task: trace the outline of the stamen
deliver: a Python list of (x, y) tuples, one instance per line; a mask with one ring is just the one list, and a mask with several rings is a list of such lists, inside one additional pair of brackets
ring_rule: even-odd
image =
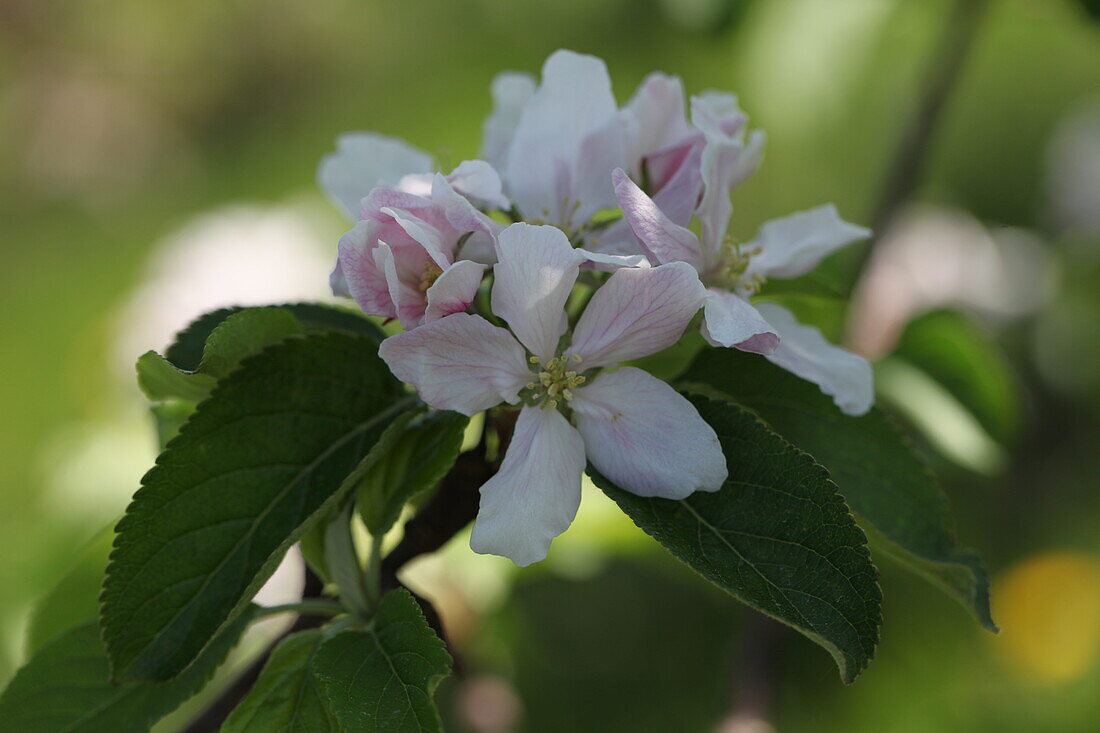
[(442, 273), (442, 269), (432, 261), (430, 260), (423, 264), (423, 271), (420, 277), (419, 290), (423, 292), (428, 290), (435, 282)]

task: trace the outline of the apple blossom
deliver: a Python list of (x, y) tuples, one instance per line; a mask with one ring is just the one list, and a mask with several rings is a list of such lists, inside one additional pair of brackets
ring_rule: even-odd
[(614, 175), (617, 196), (624, 215), (640, 247), (653, 263), (685, 262), (693, 266), (708, 289), (701, 331), (709, 344), (758, 353), (795, 374), (818, 385), (846, 414), (863, 415), (873, 403), (872, 373), (865, 359), (827, 342), (817, 329), (799, 324), (789, 311), (776, 303), (753, 304), (749, 300), (769, 278), (794, 278), (809, 272), (827, 255), (850, 243), (870, 236), (870, 230), (844, 222), (830, 204), (765, 223), (752, 241), (739, 245), (725, 235), (731, 209), (727, 187), (744, 175), (743, 156), (724, 139), (724, 134), (711, 127), (702, 159), (705, 192), (696, 211), (701, 223), (701, 237), (674, 221), (619, 168)]
[(449, 176), (428, 175), (426, 180), (406, 181), (405, 188), (376, 187), (360, 203), (360, 221), (340, 240), (338, 261), (332, 277), (333, 291), (351, 296), (367, 314), (398, 319), (408, 329), (466, 309), (474, 299), (486, 266), (475, 261), (477, 249), (491, 250), (493, 239), (501, 226), (476, 209), (455, 187), (459, 185), (484, 198), (500, 197), (500, 181), (491, 167), (482, 161), (466, 161)]
[(456, 314), (384, 340), (378, 353), (398, 378), (413, 385), (430, 406), (472, 415), (500, 404), (522, 405), (511, 442), (498, 473), (481, 488), (481, 506), (470, 543), (476, 552), (504, 555), (523, 566), (545, 558), (550, 542), (570, 525), (580, 502), (580, 478), (586, 459), (620, 487), (639, 495), (680, 499), (698, 490), (719, 490), (728, 472), (716, 435), (687, 400), (662, 381), (637, 368), (617, 364), (660, 351), (676, 343), (706, 297), (694, 269), (679, 261), (650, 268), (620, 268), (597, 290), (569, 336), (568, 346), (560, 346), (569, 329), (564, 308), (585, 257), (558, 228), (516, 223), (499, 234), (492, 297), (492, 309), (510, 328), (496, 327), (480, 315)]

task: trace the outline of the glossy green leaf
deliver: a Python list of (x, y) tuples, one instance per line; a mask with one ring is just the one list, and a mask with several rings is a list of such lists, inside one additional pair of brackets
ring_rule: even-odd
[(335, 332), (287, 340), (243, 361), (203, 402), (147, 474), (120, 524), (102, 598), (104, 636), (115, 679), (168, 679), (183, 671), (215, 634), (243, 608), (314, 518), (331, 506), (350, 471), (366, 456), (387, 425), (414, 403), (378, 357), (374, 340)]
[(330, 711), (313, 672), (312, 664), (317, 651), (325, 638), (321, 630), (314, 629), (289, 636), (276, 647), (251, 690), (225, 721), (221, 729), (221, 733), (268, 733), (272, 731), (283, 733), (339, 733), (340, 728)]
[(329, 701), (330, 708), (344, 730), (358, 733), (439, 732), (442, 724), (432, 699), (437, 684), (450, 672), (451, 658), (443, 643), (428, 625), (417, 603), (407, 591), (399, 589), (385, 595), (370, 628), (340, 632), (322, 645), (314, 660), (314, 670)]
[(3, 730), (24, 733), (146, 733), (152, 725), (202, 689), (236, 644), (250, 621), (255, 607), (250, 607), (221, 632), (185, 673), (168, 683), (133, 682), (115, 686), (108, 678), (108, 661), (103, 649), (99, 627), (94, 621), (82, 624), (46, 644), (16, 675), (0, 699), (0, 720)]
[(996, 630), (989, 612), (989, 579), (976, 553), (957, 547), (949, 503), (921, 459), (917, 456), (890, 420), (877, 408), (862, 417), (844, 416), (818, 388), (757, 356), (730, 349), (703, 351), (681, 382), (704, 384), (755, 412), (784, 437), (826, 467), (876, 545), (912, 569), (941, 586), (969, 608), (984, 626)]
[(691, 395), (690, 400), (716, 432), (727, 460), (730, 476), (718, 492), (696, 492), (684, 500), (640, 497), (619, 488), (590, 466), (588, 470), (595, 484), (611, 497), (639, 527), (697, 572), (750, 606), (789, 625), (825, 648), (835, 658), (844, 682), (851, 683), (873, 657), (881, 621), (881, 594), (864, 537), (825, 469), (777, 435), (749, 411), (726, 401)]
[[(335, 330), (365, 336), (378, 342), (384, 337), (379, 328), (360, 314), (343, 308), (313, 303), (291, 303), (270, 306), (287, 311), (294, 315), (307, 331), (313, 333)], [(167, 360), (181, 370), (196, 371), (203, 358), (207, 340), (215, 329), (231, 315), (253, 309), (239, 306), (212, 311), (198, 318), (176, 336), (173, 342), (164, 353)]]
[(458, 413), (447, 411), (432, 411), (421, 415), (408, 414), (394, 422), (379, 441), (379, 447), (357, 472), (358, 482), (357, 509), (368, 531), (380, 537), (395, 524), (405, 503), (417, 494), (434, 488), (453, 465), (460, 451), (469, 418)]

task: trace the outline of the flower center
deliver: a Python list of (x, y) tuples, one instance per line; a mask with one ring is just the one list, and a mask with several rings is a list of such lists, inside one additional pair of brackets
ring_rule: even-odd
[(531, 371), (536, 379), (526, 385), (528, 401), (532, 404), (539, 404), (543, 407), (557, 408), (560, 398), (568, 402), (574, 398), (571, 390), (581, 385), (586, 381), (586, 377), (579, 375), (577, 371), (568, 369), (569, 362), (578, 363), (582, 360), (577, 354), (570, 359), (564, 356), (558, 356), (543, 363), (539, 357), (531, 356), (529, 361), (540, 368), (538, 372)]
[(759, 291), (766, 279), (758, 274), (748, 274), (748, 269), (753, 256), (760, 254), (760, 247), (746, 248), (731, 237), (727, 236), (722, 245), (722, 256), (711, 277), (715, 284), (731, 290), (737, 290), (747, 295), (752, 295)]
[(428, 290), (435, 282), (442, 273), (441, 268), (433, 261), (429, 260), (424, 263), (422, 272), (420, 276), (419, 285), (419, 290), (423, 292)]

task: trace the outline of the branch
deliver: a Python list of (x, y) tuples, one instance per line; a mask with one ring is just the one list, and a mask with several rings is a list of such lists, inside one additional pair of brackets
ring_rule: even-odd
[(989, 0), (956, 0), (946, 20), (938, 47), (927, 70), (915, 111), (907, 122), (892, 159), (880, 197), (874, 209), (871, 225), (876, 237), (865, 251), (860, 271), (864, 270), (874, 248), (881, 239), (902, 206), (909, 200), (920, 183), (925, 166), (929, 144), (939, 125), (943, 110), (957, 81), (989, 4)]

